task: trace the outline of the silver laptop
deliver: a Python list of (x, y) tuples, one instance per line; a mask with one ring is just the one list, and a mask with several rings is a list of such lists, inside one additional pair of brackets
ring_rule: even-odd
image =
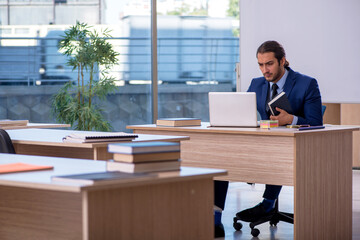
[(253, 92), (209, 92), (209, 112), (210, 126), (215, 127), (213, 126), (244, 127), (256, 127), (260, 125), (257, 119), (257, 115), (256, 94)]

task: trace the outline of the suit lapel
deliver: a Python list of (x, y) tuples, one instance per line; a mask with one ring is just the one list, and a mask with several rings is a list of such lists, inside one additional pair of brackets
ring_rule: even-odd
[(266, 81), (264, 77), (264, 83), (262, 88), (261, 99), (261, 106), (263, 107), (264, 111), (265, 112), (266, 112), (266, 108), (268, 93), (269, 86), (269, 82)]
[(290, 67), (289, 69), (289, 73), (286, 80), (284, 87), (284, 92), (285, 92), (287, 96), (289, 96), (292, 90), (295, 83), (295, 73)]

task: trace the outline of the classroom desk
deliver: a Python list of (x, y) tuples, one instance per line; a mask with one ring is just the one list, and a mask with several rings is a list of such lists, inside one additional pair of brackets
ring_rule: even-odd
[(73, 159), (13, 154), (0, 154), (0, 164), (19, 162), (54, 166), (53, 170), (18, 173), (0, 174), (0, 239), (49, 239), (53, 240), (74, 239), (93, 240), (102, 239), (152, 239), (156, 240), (167, 239), (212, 239), (214, 234), (213, 223), (213, 177), (226, 174), (224, 170), (207, 169), (182, 167), (180, 171), (164, 172), (153, 178), (145, 179), (131, 179), (93, 185), (83, 185), (58, 182), (51, 182), (51, 176), (58, 175), (96, 172), (105, 171), (106, 165), (105, 161), (77, 160)]
[(4, 126), (0, 128), (6, 130), (18, 129), (22, 129), (37, 128), (64, 128), (71, 127), (71, 125), (70, 124), (66, 124), (50, 123), (29, 123), (25, 126), (20, 126), (22, 125), (16, 126)]
[[(107, 146), (110, 142), (88, 143), (66, 143), (62, 142), (62, 138), (71, 133), (78, 132), (84, 132), (82, 131), (52, 129), (21, 129), (17, 130), (9, 130), (7, 131), (14, 145), (16, 153), (21, 154), (46, 156), (63, 157), (87, 159), (102, 160), (112, 159), (113, 155), (107, 151)], [(148, 141), (177, 141), (188, 140), (190, 137), (182, 136), (176, 136), (139, 134), (141, 135), (133, 141), (139, 141), (143, 142)]]
[(181, 148), (181, 157), (183, 166), (190, 166), (225, 169), (229, 172), (227, 176), (217, 178), (223, 180), (294, 186), (294, 212), (295, 216), (294, 231), (294, 239), (352, 239), (352, 133), (360, 128), (355, 126), (328, 126), (324, 129), (303, 131), (298, 131), (294, 129), (280, 128), (270, 130), (257, 128), (229, 128), (209, 127), (209, 123), (202, 123), (202, 126), (184, 127), (166, 127), (153, 125), (139, 125), (127, 126), (128, 129), (133, 129), (134, 133), (140, 134), (185, 135), (190, 137), (190, 141), (183, 142)]

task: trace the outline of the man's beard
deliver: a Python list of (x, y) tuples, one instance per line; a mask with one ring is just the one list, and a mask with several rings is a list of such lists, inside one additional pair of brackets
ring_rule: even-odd
[(279, 79), (281, 75), (281, 71), (279, 71), (276, 73), (277, 74), (272, 77), (273, 78), (268, 79), (264, 76), (268, 82), (274, 82), (278, 80), (279, 80)]

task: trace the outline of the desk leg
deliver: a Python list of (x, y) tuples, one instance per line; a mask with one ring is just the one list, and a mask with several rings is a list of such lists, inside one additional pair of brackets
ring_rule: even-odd
[(163, 183), (155, 183), (148, 185), (126, 187), (103, 190), (91, 191), (83, 195), (83, 219), (83, 223), (87, 225), (83, 227), (84, 235), (84, 239), (117, 239), (152, 239), (156, 240), (167, 239), (191, 240), (206, 239), (213, 239), (213, 181), (210, 177), (209, 179), (191, 180), (177, 182)]
[(108, 160), (113, 158), (113, 154), (108, 152), (108, 150), (107, 146), (105, 147), (94, 147), (93, 154), (93, 158), (91, 159), (98, 160)]
[(352, 239), (352, 132), (341, 131), (337, 132), (335, 132), (301, 134), (296, 136), (295, 168), (295, 204), (294, 208), (295, 214), (295, 224), (294, 229), (295, 239), (312, 239), (316, 240), (321, 239)]

